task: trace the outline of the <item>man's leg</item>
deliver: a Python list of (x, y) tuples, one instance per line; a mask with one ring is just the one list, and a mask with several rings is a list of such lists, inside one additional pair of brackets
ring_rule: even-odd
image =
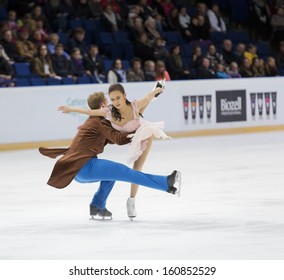
[(89, 183), (99, 181), (123, 181), (133, 183), (144, 186), (163, 191), (168, 192), (168, 176), (164, 176), (148, 174), (138, 171), (133, 170), (125, 165), (111, 161), (102, 159), (93, 158), (86, 163), (80, 170), (74, 179), (82, 183)]
[(94, 196), (90, 205), (90, 214), (92, 217), (97, 215), (103, 218), (112, 218), (112, 213), (108, 210), (106, 208), (106, 202), (109, 195), (115, 183), (115, 181), (101, 181), (99, 189), (97, 191)]
[(101, 181), (100, 186), (96, 193), (95, 193), (90, 205), (92, 206), (92, 205), (97, 207), (100, 209), (105, 209), (106, 207), (106, 202), (109, 195), (115, 183), (115, 181)]

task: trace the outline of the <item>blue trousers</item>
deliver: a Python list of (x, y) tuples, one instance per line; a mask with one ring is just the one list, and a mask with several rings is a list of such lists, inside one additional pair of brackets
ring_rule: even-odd
[(148, 174), (138, 171), (132, 169), (122, 164), (108, 160), (94, 158), (90, 160), (80, 169), (75, 178), (76, 182), (85, 183), (100, 182), (99, 188), (95, 194), (91, 203), (91, 204), (101, 209), (105, 209), (107, 199), (116, 181), (122, 181), (132, 183), (167, 192), (168, 188), (167, 176), (156, 175)]

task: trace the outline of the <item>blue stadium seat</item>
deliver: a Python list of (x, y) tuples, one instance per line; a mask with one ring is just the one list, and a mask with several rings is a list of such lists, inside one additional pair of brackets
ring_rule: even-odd
[(30, 64), (28, 63), (21, 62), (17, 62), (13, 64), (14, 70), (17, 77), (19, 77), (23, 78), (32, 76), (32, 74), (30, 68)]
[(123, 44), (129, 44), (130, 40), (129, 42), (129, 37), (128, 39), (127, 33), (126, 33), (122, 31), (119, 31), (111, 33), (113, 34), (113, 37), (116, 43)]
[(112, 35), (112, 32), (101, 32), (98, 34), (99, 38), (99, 43), (101, 43), (103, 45), (111, 45), (115, 43), (114, 39)]
[(0, 9), (0, 20), (4, 20), (3, 21), (7, 20), (7, 9), (6, 8), (1, 6)]
[(30, 78), (30, 82), (32, 86), (42, 86), (46, 85), (45, 80), (42, 78), (40, 78), (36, 77), (38, 78), (32, 77), (34, 78)]
[(69, 20), (69, 24), (71, 28), (72, 29), (79, 28), (83, 28), (83, 24), (81, 20), (82, 19), (71, 19)]
[(107, 72), (111, 67), (113, 62), (113, 60), (105, 59), (103, 62), (104, 68)]
[(232, 30), (227, 32), (227, 38), (231, 40), (234, 43), (244, 43), (246, 44), (250, 42), (250, 40), (248, 31), (238, 31), (240, 30), (234, 31)]
[(129, 60), (122, 60), (122, 64), (124, 69), (127, 70), (130, 68), (130, 64)]
[(60, 79), (56, 79), (51, 77), (49, 78), (47, 78), (46, 83), (48, 85), (61, 85), (61, 80)]
[(88, 76), (83, 76), (81, 77), (77, 77), (77, 83), (80, 84), (87, 84), (91, 83), (90, 77)]
[(67, 85), (71, 85), (76, 83), (73, 78), (67, 77), (63, 77), (62, 80), (62, 84)]
[(22, 78), (16, 78), (15, 81), (16, 86), (19, 87), (25, 87), (30, 86), (30, 81), (28, 79)]
[(92, 19), (82, 19), (83, 24), (83, 28), (84, 27), (86, 31), (93, 31), (98, 30), (98, 25), (96, 20)]
[(165, 33), (164, 31), (165, 38), (167, 42), (169, 45), (176, 44), (183, 44), (183, 40), (180, 32), (174, 31), (166, 31)]
[(258, 42), (256, 45), (257, 49), (257, 53), (259, 57), (264, 58), (262, 59), (266, 58), (271, 55), (271, 51), (267, 43), (262, 42)]
[(211, 35), (212, 41), (217, 45), (221, 44), (226, 38), (226, 37), (225, 33), (221, 32), (212, 32)]
[(58, 32), (57, 34), (58, 34), (60, 42), (61, 43), (65, 46), (66, 46), (68, 39), (68, 37), (66, 33), (62, 32)]

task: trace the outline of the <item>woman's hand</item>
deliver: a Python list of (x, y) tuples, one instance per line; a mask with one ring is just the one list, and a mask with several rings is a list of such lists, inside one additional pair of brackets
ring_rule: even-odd
[(161, 93), (162, 93), (164, 89), (159, 87), (158, 87), (154, 89), (153, 92), (153, 93), (155, 97)]
[(58, 109), (58, 111), (62, 111), (64, 113), (68, 113), (72, 112), (71, 108), (67, 106), (59, 106)]

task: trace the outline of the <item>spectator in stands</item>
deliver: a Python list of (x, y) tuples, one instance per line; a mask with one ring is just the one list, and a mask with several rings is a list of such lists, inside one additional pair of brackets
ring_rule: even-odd
[(105, 79), (105, 72), (103, 62), (103, 58), (99, 53), (99, 49), (97, 45), (90, 45), (87, 57), (85, 57), (83, 62), (86, 70), (90, 71), (91, 75), (96, 77), (96, 80), (100, 83), (102, 83)]
[(165, 40), (164, 40), (161, 38), (157, 38), (154, 42), (154, 55), (156, 60), (162, 60), (166, 62), (169, 56), (169, 50), (167, 49)]
[(271, 14), (269, 6), (266, 0), (253, 0), (251, 6), (252, 15), (250, 20), (252, 28), (256, 34), (256, 38), (253, 39), (262, 40), (266, 40), (270, 39), (271, 28), (270, 27)]
[(141, 60), (140, 58), (134, 57), (131, 61), (131, 66), (127, 71), (127, 82), (140, 82), (145, 81), (145, 78), (144, 73), (142, 69)]
[(178, 45), (174, 45), (171, 49), (170, 55), (167, 62), (169, 72), (172, 80), (178, 80), (189, 79), (190, 77), (190, 73), (187, 66), (184, 63), (182, 57), (180, 53), (180, 46)]
[(111, 5), (107, 5), (104, 9), (104, 10), (101, 17), (101, 23), (105, 30), (109, 32), (114, 32), (119, 30), (122, 29), (123, 23), (122, 25), (122, 21), (119, 15), (114, 12), (112, 7)]
[(42, 45), (38, 47), (37, 54), (33, 60), (32, 61), (32, 72), (37, 75), (38, 75), (43, 78), (53, 77), (54, 78), (56, 77), (56, 73), (54, 72), (51, 60), (48, 53), (47, 46), (44, 44), (42, 44)]
[(21, 27), (18, 32), (18, 39), (16, 42), (16, 44), (17, 50), (19, 54), (23, 59), (23, 60), (27, 62), (31, 62), (33, 60), (36, 53), (36, 48), (32, 42), (28, 39), (29, 37), (29, 32), (27, 28), (25, 27)]
[(206, 56), (210, 61), (210, 66), (212, 69), (216, 69), (215, 68), (218, 63), (223, 64), (224, 64), (224, 60), (222, 54), (218, 53), (214, 44), (209, 44), (208, 47)]
[(127, 27), (131, 29), (132, 26), (133, 28), (134, 23), (134, 19), (138, 18), (137, 17), (141, 19), (141, 22), (143, 22), (142, 16), (139, 15), (142, 14), (142, 10), (141, 6), (137, 5), (132, 5), (134, 6), (130, 6), (128, 10), (128, 14), (127, 16), (126, 23)]
[(269, 56), (266, 61), (265, 66), (265, 76), (268, 77), (279, 76), (279, 73), (277, 67), (275, 58), (271, 56)]
[(83, 56), (79, 48), (75, 48), (71, 51), (70, 66), (70, 72), (72, 76), (76, 77), (91, 76), (91, 72), (90, 71), (85, 69), (83, 61)]
[(239, 67), (237, 63), (235, 62), (231, 62), (229, 68), (228, 74), (229, 74), (231, 78), (241, 78), (241, 75), (239, 73)]
[(156, 72), (155, 79), (156, 81), (160, 80), (164, 80), (169, 81), (171, 80), (170, 76), (167, 70), (166, 71), (166, 66), (164, 62), (160, 60), (159, 60), (157, 61), (156, 62), (156, 69), (155, 67)]
[(210, 69), (213, 67), (211, 67), (209, 58), (205, 57), (203, 57), (201, 61), (201, 65), (199, 67), (196, 72), (196, 78), (199, 79), (212, 79), (216, 78), (215, 72), (212, 70)]
[(9, 61), (4, 58), (3, 55), (4, 50), (2, 46), (0, 44), (0, 87), (11, 87), (15, 86), (14, 82), (13, 81), (13, 69)]
[[(19, 19), (19, 27), (20, 25), (22, 29), (23, 27), (27, 28), (29, 33), (31, 33), (35, 30), (36, 26), (36, 20), (33, 19), (30, 13), (26, 14), (25, 13), (24, 17)], [(18, 31), (19, 33), (19, 30)]]
[(149, 59), (151, 60), (155, 60), (154, 50), (152, 45), (148, 38), (146, 33), (145, 32), (141, 34), (139, 40), (135, 43), (134, 44), (134, 50), (135, 56), (140, 57), (143, 62)]
[(148, 60), (144, 62), (144, 71), (145, 81), (155, 81), (156, 74), (155, 67), (155, 62), (151, 60)]
[(33, 43), (36, 48), (37, 48), (41, 45), (46, 43), (47, 39), (44, 35), (43, 37), (40, 29), (37, 29), (32, 32), (32, 34), (31, 39), (30, 39), (32, 43)]
[(224, 19), (223, 19), (220, 11), (219, 6), (217, 3), (213, 3), (215, 4), (212, 4), (211, 9), (208, 9), (207, 14), (210, 24), (211, 28), (210, 29), (211, 32), (223, 32), (225, 33), (227, 31), (226, 26)]
[(163, 15), (167, 17), (170, 13), (172, 9), (173, 10), (176, 7), (172, 1), (173, 0), (162, 0), (160, 4), (161, 8), (162, 6), (163, 11)]
[(236, 56), (233, 51), (233, 45), (231, 40), (227, 39), (226, 38), (223, 42), (222, 47), (222, 55), (224, 60), (224, 64), (228, 66), (229, 66), (231, 62), (236, 61)]
[(145, 30), (147, 34), (148, 39), (153, 43), (154, 43), (155, 39), (162, 38), (162, 34), (160, 34), (156, 28), (156, 22), (154, 18), (150, 17), (145, 21), (144, 27), (145, 25)]
[(17, 62), (23, 62), (24, 60), (24, 59), (19, 53), (16, 45), (16, 41), (14, 40), (13, 39), (12, 31), (10, 30), (5, 30), (4, 32), (3, 30), (1, 44), (10, 60)]
[(239, 66), (242, 64), (244, 58), (244, 54), (246, 49), (246, 47), (244, 43), (238, 43), (236, 47), (236, 49), (234, 53), (235, 55), (235, 59)]
[(257, 49), (256, 45), (255, 45), (251, 43), (248, 46), (247, 52), (246, 50), (244, 53), (244, 57), (249, 59), (250, 63), (251, 65), (253, 60), (256, 57), (258, 57), (257, 53)]
[(284, 67), (284, 41), (281, 41), (279, 44), (279, 49), (276, 55), (276, 60), (277, 66), (279, 71), (283, 73)]
[[(162, 6), (161, 5), (162, 0), (152, 0), (151, 3), (152, 8), (159, 14), (163, 17), (166, 18), (165, 12)], [(132, 0), (128, 0), (128, 2), (130, 1)]]
[(200, 15), (201, 16), (193, 16), (191, 20), (190, 31), (192, 36), (192, 40), (196, 40), (200, 41), (205, 40), (209, 40), (210, 38), (210, 34), (209, 29), (205, 23), (204, 18), (204, 17)]
[[(48, 50), (50, 54), (54, 54), (55, 53), (55, 49), (60, 40), (58, 34), (56, 33), (50, 33), (48, 38), (48, 42), (47, 44)], [(67, 52), (63, 50), (63, 54), (68, 60), (70, 57), (70, 56)]]
[(190, 17), (187, 12), (187, 10), (185, 6), (182, 6), (179, 10), (178, 18), (179, 20), (179, 25), (181, 29), (183, 36), (183, 38), (187, 41), (191, 41), (192, 39), (192, 35), (190, 29), (191, 21)]
[(78, 1), (73, 1), (76, 14), (76, 18), (82, 18), (87, 19), (92, 18), (92, 14), (88, 4), (88, 0), (76, 0)]
[(32, 10), (31, 15), (31, 16), (34, 21), (41, 20), (43, 23), (43, 28), (48, 31), (50, 30), (49, 22), (47, 18), (43, 13), (42, 7), (39, 5), (35, 5)]
[(54, 32), (66, 32), (67, 30), (68, 18), (68, 14), (65, 8), (65, 7), (64, 3), (60, 0), (50, 0), (44, 5), (46, 15), (49, 20), (51, 30)]
[(115, 59), (112, 64), (112, 66), (110, 70), (108, 71), (107, 76), (107, 82), (112, 84), (115, 83), (123, 83), (127, 82), (126, 73), (125, 69), (123, 68), (122, 61), (119, 59)]
[(131, 39), (133, 42), (137, 42), (140, 38), (141, 34), (145, 33), (145, 31), (143, 23), (142, 18), (137, 16), (138, 17), (134, 17), (132, 23), (133, 21), (133, 25), (131, 26), (129, 26)]
[(279, 7), (276, 14), (272, 15), (271, 19), (272, 33), (272, 43), (275, 48), (275, 46), (277, 47), (280, 41), (284, 41), (284, 7)]
[(5, 50), (1, 44), (0, 43), (0, 47), (2, 51), (2, 57), (6, 59), (11, 65), (12, 63), (13, 65), (14, 61), (10, 59), (5, 51)]
[(154, 9), (151, 8), (149, 4), (148, 6), (147, 0), (139, 0), (138, 3), (139, 7), (141, 8), (141, 12), (140, 15), (143, 19), (145, 22), (149, 17), (153, 17), (154, 18), (156, 13), (155, 13)]
[(7, 29), (11, 30), (12, 33), (14, 38), (16, 38), (18, 29), (19, 29), (19, 26), (17, 20), (17, 14), (15, 10), (9, 10), (8, 12), (8, 16), (7, 20), (8, 26), (9, 28)]
[(202, 50), (200, 46), (196, 45), (197, 46), (194, 46), (191, 57), (190, 62), (190, 68), (195, 68), (196, 70), (199, 66), (200, 67), (202, 59)]
[(179, 13), (178, 8), (174, 7), (169, 13), (166, 18), (169, 31), (180, 31), (182, 30), (179, 22)]
[(215, 74), (217, 78), (230, 78), (230, 75), (227, 73), (225, 68), (223, 64), (219, 63), (217, 63), (215, 67)]
[(204, 25), (206, 30), (210, 31), (211, 27), (209, 19), (208, 14), (207, 15), (208, 8), (205, 2), (206, 1), (201, 1), (197, 3), (197, 16), (202, 16), (204, 20)]
[(85, 36), (85, 31), (84, 29), (79, 27), (80, 28), (75, 28), (73, 31), (73, 35), (69, 39), (67, 43), (67, 52), (70, 54), (74, 48), (79, 48), (82, 56), (85, 57), (87, 54), (88, 50), (85, 40), (84, 42)]
[(53, 69), (57, 76), (64, 77), (73, 77), (71, 74), (70, 62), (69, 61), (63, 53), (64, 52), (64, 48), (63, 44), (59, 43), (58, 43), (55, 48), (55, 52), (52, 54), (50, 56), (52, 63), (52, 65)]
[(93, 18), (98, 19), (101, 17), (103, 10), (103, 9), (100, 3), (102, 1), (98, 0), (89, 0), (88, 3), (89, 8), (91, 12)]
[(127, 7), (127, 5), (124, 0), (100, 0), (100, 3), (103, 9), (108, 5), (112, 6), (113, 12), (119, 16), (121, 18), (126, 17), (125, 11)]
[(249, 78), (254, 76), (251, 68), (251, 64), (249, 59), (248, 58), (244, 58), (241, 64), (240, 68), (239, 73), (241, 76), (241, 77), (245, 78)]
[(253, 76), (256, 77), (261, 77), (265, 76), (264, 65), (264, 61), (261, 59), (257, 57), (255, 57), (252, 62), (251, 69), (253, 73)]

